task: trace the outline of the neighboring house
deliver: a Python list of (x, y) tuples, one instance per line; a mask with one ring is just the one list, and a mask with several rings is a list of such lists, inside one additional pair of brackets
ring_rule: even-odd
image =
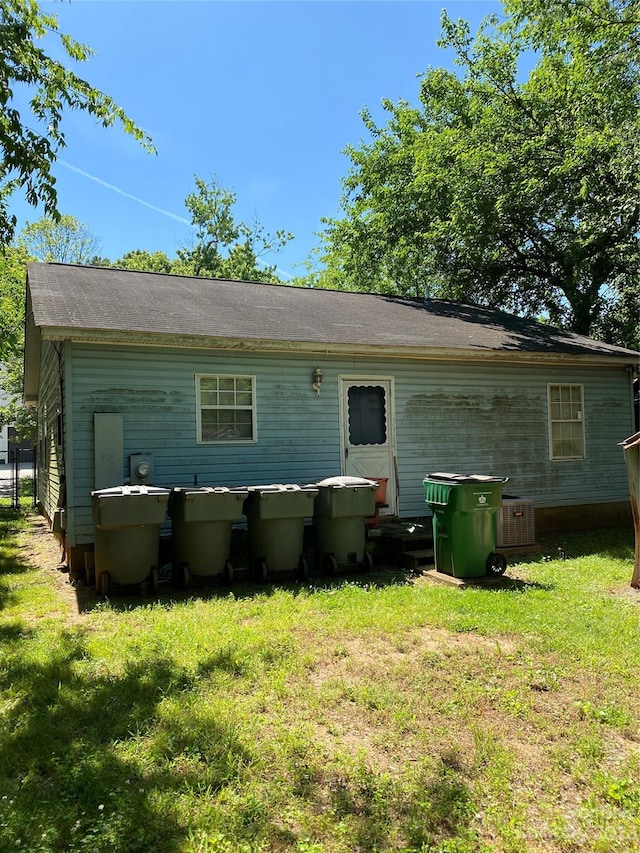
[[(18, 452), (20, 463), (32, 463), (33, 459), (32, 444), (28, 441), (24, 440), (20, 441), (16, 439), (16, 428), (12, 425), (5, 424), (0, 427), (0, 465), (3, 465), (16, 462), (16, 452)], [(7, 394), (0, 390), (0, 407), (9, 404), (10, 398)], [(0, 373), (5, 369), (3, 365), (0, 365)]]
[(8, 427), (5, 423), (0, 429), (0, 464), (6, 464), (9, 458), (8, 451)]
[(24, 400), (39, 407), (38, 488), (43, 511), (65, 531), (70, 560), (79, 565), (94, 539), (89, 492), (121, 483), (133, 475), (138, 454), (147, 454), (156, 486), (305, 483), (342, 473), (388, 478), (388, 513), (407, 518), (425, 516), (423, 476), (436, 470), (509, 476), (508, 492), (536, 501), (538, 525), (596, 523), (630, 518), (625, 461), (618, 445), (633, 429), (632, 385), (639, 354), (495, 311), (441, 300), (426, 300), (55, 264), (31, 264), (28, 269)]

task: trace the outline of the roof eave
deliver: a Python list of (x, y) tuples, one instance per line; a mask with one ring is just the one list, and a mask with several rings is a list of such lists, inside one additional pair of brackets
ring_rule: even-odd
[(83, 329), (50, 326), (41, 330), (34, 328), (45, 340), (65, 340), (88, 344), (128, 345), (226, 350), (250, 352), (286, 352), (307, 353), (315, 355), (338, 355), (418, 360), (459, 361), (513, 361), (521, 363), (566, 364), (612, 367), (637, 367), (637, 359), (633, 362), (633, 354), (601, 353), (567, 353), (501, 349), (497, 350), (478, 347), (461, 348), (430, 346), (394, 346), (378, 344), (344, 343), (256, 338), (236, 338), (224, 336), (182, 335), (166, 333), (126, 330), (126, 341), (121, 330)]

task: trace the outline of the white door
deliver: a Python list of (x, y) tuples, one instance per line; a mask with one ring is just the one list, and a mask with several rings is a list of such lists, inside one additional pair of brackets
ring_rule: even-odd
[(393, 382), (392, 378), (340, 377), (340, 400), (342, 447), (342, 471), (344, 475), (372, 478), (387, 478), (386, 507), (381, 509), (381, 514), (396, 514), (396, 492), (393, 402)]

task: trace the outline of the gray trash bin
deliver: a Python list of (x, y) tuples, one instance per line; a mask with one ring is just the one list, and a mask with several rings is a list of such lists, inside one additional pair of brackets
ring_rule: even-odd
[(156, 592), (158, 585), (158, 556), (161, 525), (165, 519), (170, 490), (158, 487), (139, 485), (131, 485), (93, 491), (91, 495), (93, 520), (95, 527), (95, 568), (97, 589), (104, 597), (109, 594), (112, 583), (127, 585), (150, 583), (151, 591)]
[(169, 511), (172, 521), (172, 557), (174, 576), (180, 586), (187, 587), (191, 575), (202, 577), (223, 576), (226, 582), (233, 580), (233, 567), (229, 558), (233, 522), (241, 518), (243, 514), (243, 504), (248, 494), (248, 489), (220, 487), (194, 487), (190, 488), (174, 488), (169, 499)]
[(339, 476), (325, 479), (315, 485), (320, 489), (314, 505), (314, 530), (316, 558), (319, 569), (334, 575), (341, 567), (361, 566), (367, 570), (371, 569), (373, 564), (371, 556), (366, 550), (366, 533), (365, 518), (374, 516), (378, 483), (370, 480), (357, 477)]
[(313, 515), (314, 500), (318, 494), (318, 487), (289, 484), (273, 484), (260, 486), (249, 486), (244, 508), (248, 524), (249, 554), (251, 568), (256, 579), (265, 581), (271, 573), (295, 573), (305, 579), (309, 572), (308, 564), (303, 555), (304, 519)]

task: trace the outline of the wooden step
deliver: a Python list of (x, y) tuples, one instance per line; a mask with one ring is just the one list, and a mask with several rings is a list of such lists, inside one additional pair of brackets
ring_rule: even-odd
[(433, 549), (420, 549), (418, 550), (412, 550), (403, 552), (402, 557), (402, 563), (403, 567), (413, 570), (421, 569), (426, 567), (430, 567), (434, 565), (434, 554)]

